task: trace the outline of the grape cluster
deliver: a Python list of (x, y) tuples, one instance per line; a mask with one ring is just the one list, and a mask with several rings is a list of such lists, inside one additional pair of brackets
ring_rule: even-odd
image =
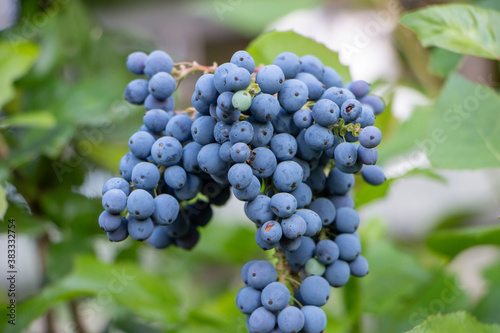
[[(120, 161), (121, 178), (112, 178), (103, 186), (103, 206), (105, 210), (99, 219), (100, 226), (112, 241), (121, 241), (129, 235), (140, 242), (144, 240), (158, 248), (165, 248), (172, 244), (190, 250), (200, 238), (197, 228), (205, 226), (211, 219), (211, 205), (223, 205), (229, 198), (231, 189), (237, 200), (244, 201), (245, 215), (256, 224), (255, 242), (264, 250), (274, 250), (278, 260), (277, 269), (268, 261), (251, 261), (243, 267), (242, 278), (246, 286), (238, 292), (236, 304), (247, 317), (248, 331), (256, 333), (277, 332), (321, 333), (326, 327), (326, 316), (321, 308), (330, 298), (330, 287), (340, 287), (346, 284), (351, 276), (362, 277), (368, 273), (368, 263), (361, 254), (361, 244), (357, 230), (360, 220), (350, 193), (358, 172), (368, 184), (379, 185), (385, 182), (384, 171), (376, 164), (378, 156), (376, 146), (381, 142), (382, 134), (374, 125), (376, 116), (384, 111), (385, 103), (378, 97), (370, 94), (370, 85), (364, 81), (353, 81), (344, 86), (343, 79), (333, 68), (326, 66), (314, 55), (298, 56), (288, 51), (278, 55), (273, 64), (256, 66), (254, 59), (245, 51), (237, 51), (228, 63), (212, 67), (183, 63), (177, 64), (163, 51), (155, 51), (148, 55), (136, 51), (128, 57), (127, 66), (132, 73), (149, 77), (131, 81), (124, 92), (128, 102), (145, 105), (144, 125), (129, 140), (130, 151)], [(198, 79), (192, 98), (193, 109), (173, 112), (175, 104), (172, 95), (184, 74), (201, 69), (205, 73)]]

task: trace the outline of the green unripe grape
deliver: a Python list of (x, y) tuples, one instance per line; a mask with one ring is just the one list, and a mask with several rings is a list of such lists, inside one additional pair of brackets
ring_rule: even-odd
[(325, 266), (316, 259), (312, 258), (307, 261), (305, 266), (305, 270), (308, 276), (313, 275), (318, 276), (322, 276), (326, 270)]
[(250, 93), (244, 90), (242, 90), (235, 93), (232, 98), (232, 103), (234, 107), (235, 108), (240, 111), (245, 111), (249, 109), (251, 105), (252, 101), (252, 97)]

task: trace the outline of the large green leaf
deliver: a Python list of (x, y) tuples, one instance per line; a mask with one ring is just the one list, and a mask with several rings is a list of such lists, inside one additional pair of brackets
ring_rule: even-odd
[(434, 233), (427, 238), (427, 245), (433, 250), (439, 253), (452, 258), (464, 250), (477, 245), (500, 245), (500, 224), (496, 225), (483, 227), (474, 227), (450, 230), (441, 230)]
[(31, 67), (38, 53), (38, 48), (35, 44), (29, 43), (13, 43), (12, 45), (6, 41), (0, 42), (0, 107), (9, 101), (14, 97), (15, 93), (13, 82), (24, 75)]
[(500, 326), (496, 325), (486, 325), (479, 322), (469, 314), (465, 312), (458, 312), (446, 315), (432, 315), (422, 324), (407, 332), (408, 333), (441, 333), (445, 332), (464, 333), (500, 333)]
[(440, 48), (434, 48), (431, 53), (430, 61), (430, 65), (431, 71), (440, 76), (441, 77), (445, 77), (449, 75), (458, 65), (463, 57), (463, 55), (459, 54)]
[(437, 168), (460, 169), (500, 168), (500, 116), (499, 110), (500, 102), (500, 95), (489, 88), (469, 81), (457, 74), (453, 74), (448, 79), (436, 103), (429, 135), (426, 139), (418, 141), (417, 146), (425, 150), (432, 165)]
[(401, 22), (416, 33), (421, 40), (424, 46), (437, 46), (458, 53), (469, 54), (481, 57), (496, 59), (500, 59), (500, 12), (484, 9), (470, 5), (452, 4), (453, 5), (432, 6), (407, 14), (401, 18)]
[(491, 324), (495, 323), (500, 325), (500, 316), (498, 316), (498, 310), (500, 306), (500, 262), (497, 262), (496, 264), (489, 268), (484, 272), (484, 278), (486, 279), (488, 286), (488, 290), (479, 301), (471, 313), (476, 316), (480, 321)]
[(5, 119), (0, 122), (0, 126), (17, 127), (28, 127), (35, 128), (48, 129), (53, 128), (56, 124), (56, 120), (54, 116), (51, 112), (45, 111), (36, 111), (34, 112), (28, 112), (24, 113), (16, 114)]
[(50, 309), (63, 302), (84, 296), (96, 297), (96, 306), (83, 313), (90, 320), (97, 317), (97, 312), (105, 312), (110, 305), (115, 304), (122, 306), (149, 321), (161, 323), (165, 328), (179, 321), (178, 301), (178, 295), (165, 278), (147, 272), (141, 267), (132, 263), (117, 263), (113, 265), (105, 264), (92, 257), (81, 257), (76, 261), (73, 273), (58, 282), (47, 287), (30, 299), (18, 304), (17, 311), (18, 316), (16, 326), (8, 325), (4, 319), (0, 324), (0, 331), (5, 333), (18, 332), (27, 327), (32, 321), (41, 316)]
[(314, 55), (322, 61), (324, 65), (333, 67), (343, 78), (345, 83), (350, 80), (350, 76), (348, 68), (340, 64), (338, 54), (328, 48), (324, 45), (313, 40), (300, 35), (292, 31), (280, 32), (276, 31), (272, 31), (258, 37), (248, 46), (247, 51), (254, 57), (256, 64), (272, 64), (276, 56), (285, 51), (293, 52), (299, 56), (310, 54)]

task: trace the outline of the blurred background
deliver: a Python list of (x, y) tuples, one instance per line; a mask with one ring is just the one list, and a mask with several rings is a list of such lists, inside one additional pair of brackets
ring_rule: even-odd
[[(130, 52), (163, 49), (177, 61), (195, 61), (206, 64), (227, 62), (235, 51), (243, 49), (260, 34), (273, 30), (294, 32), (318, 41), (339, 54), (340, 63), (349, 67), (351, 79), (371, 81), (374, 93), (384, 97), (388, 107), (376, 124), (384, 133), (379, 160), (390, 180), (382, 188), (359, 184), (356, 189), (356, 204), (361, 213), (363, 247), (371, 266), (370, 274), (359, 282), (359, 286), (335, 290), (326, 310), (329, 318), (328, 332), (393, 332), (404, 332), (423, 322), (431, 314), (467, 310), (484, 323), (500, 323), (498, 308), (500, 304), (500, 230), (498, 223), (500, 200), (499, 135), (487, 140), (467, 130), (479, 126), (487, 133), (500, 133), (499, 96), (494, 93), (456, 128), (440, 123), (435, 114), (464, 102), (464, 96), (453, 96), (457, 84), (466, 91), (480, 84), (499, 91), (499, 61), (455, 53), (437, 47), (423, 48), (415, 34), (400, 24), (398, 19), (408, 11), (435, 4), (446, 4), (458, 1), (400, 0), (310, 0), (108, 1), (48, 0), (30, 1), (0, 0), (0, 217), (4, 216), (0, 237), (0, 271), (6, 272), (7, 219), (16, 218), (18, 258), (17, 326), (7, 325), (2, 315), (1, 332), (246, 332), (244, 318), (234, 306), (234, 295), (242, 286), (238, 271), (247, 260), (267, 257), (254, 243), (254, 225), (243, 217), (243, 204), (233, 198), (224, 208), (215, 208), (213, 221), (202, 233), (201, 242), (190, 252), (174, 249), (159, 251), (130, 240), (111, 245), (96, 223), (102, 209), (100, 199), (102, 183), (118, 173), (118, 160), (128, 151), (127, 140), (142, 123), (143, 109), (127, 104), (122, 98), (125, 85), (135, 77), (126, 70), (125, 59)], [(185, 80), (177, 94), (176, 109), (188, 108), (197, 75)], [(460, 1), (488, 9), (500, 10), (497, 0)], [(7, 280), (0, 279), (0, 307), (7, 303)], [(343, 294), (357, 290), (357, 306), (351, 307)], [(434, 129), (445, 129), (450, 140), (433, 139)], [(486, 151), (486, 157), (467, 154)], [(465, 134), (460, 141), (453, 133)]]

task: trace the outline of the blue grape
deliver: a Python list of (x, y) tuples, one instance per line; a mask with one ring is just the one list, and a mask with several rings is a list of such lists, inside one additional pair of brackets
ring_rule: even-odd
[(139, 241), (143, 241), (149, 238), (153, 233), (155, 225), (149, 217), (143, 220), (139, 220), (134, 218), (130, 218), (127, 225), (127, 230), (129, 235), (135, 240)]
[(348, 99), (342, 104), (341, 111), (340, 113), (342, 118), (348, 123), (354, 122), (355, 121), (361, 116), (362, 112), (362, 104), (358, 101), (354, 99)]
[(152, 246), (158, 249), (165, 249), (174, 243), (166, 231), (166, 227), (161, 225), (159, 226), (155, 226), (152, 235), (147, 239), (147, 243)]
[(301, 71), (304, 72), (309, 73), (315, 76), (318, 80), (322, 80), (324, 73), (325, 68), (324, 67), (323, 63), (316, 56), (310, 55), (306, 55), (300, 58), (301, 64)]
[(182, 201), (185, 200), (190, 200), (195, 198), (199, 192), (202, 184), (201, 183), (201, 179), (197, 175), (188, 173), (187, 178), (185, 184), (182, 188), (174, 190), (175, 195), (178, 199)]
[(381, 142), (382, 138), (382, 134), (380, 130), (376, 127), (374, 126), (368, 126), (364, 128), (363, 128), (359, 134), (359, 139), (360, 145), (364, 147), (365, 148), (373, 148), (377, 146)]
[(173, 111), (175, 108), (175, 100), (173, 96), (171, 96), (164, 100), (160, 100), (156, 99), (153, 95), (149, 94), (146, 98), (144, 102), (144, 106), (146, 110), (159, 109), (161, 109), (165, 111)]
[(327, 318), (325, 312), (320, 308), (312, 305), (308, 305), (301, 308), (301, 310), (304, 316), (304, 325), (302, 329), (304, 333), (322, 333), (326, 328), (327, 322)]
[(107, 234), (108, 239), (112, 242), (119, 242), (125, 240), (128, 236), (128, 220), (124, 218), (121, 218), (121, 224), (116, 230), (112, 231), (108, 231)]
[(341, 143), (335, 148), (334, 155), (336, 165), (339, 164), (345, 166), (350, 166), (355, 164), (357, 160), (357, 149), (356, 145), (351, 143), (346, 142), (342, 142), (344, 143)]
[(335, 224), (336, 230), (342, 233), (352, 233), (356, 231), (359, 226), (360, 221), (359, 214), (352, 208), (342, 207), (337, 209)]
[(315, 150), (313, 149), (306, 143), (305, 138), (305, 134), (306, 130), (304, 128), (298, 135), (296, 138), (298, 147), (297, 156), (306, 161), (311, 161), (316, 160), (320, 158), (322, 154), (322, 151)]
[(303, 171), (299, 164), (293, 161), (285, 161), (279, 163), (276, 168), (273, 175), (273, 183), (277, 190), (283, 192), (290, 192), (296, 188), (301, 182), (303, 178)]
[(300, 246), (292, 252), (293, 251), (286, 251), (286, 257), (289, 262), (290, 266), (294, 272), (299, 272), (310, 258), (314, 257), (315, 247), (315, 241), (308, 237), (303, 236), (296, 239), (301, 239)]
[(320, 276), (310, 276), (302, 281), (300, 288), (300, 293), (306, 305), (310, 305), (321, 306), (325, 305), (328, 301), (331, 293), (329, 284), (327, 280)]
[(245, 203), (244, 210), (248, 218), (259, 226), (268, 221), (273, 220), (275, 216), (270, 207), (271, 198), (264, 195), (258, 195), (254, 200)]
[(198, 230), (195, 226), (191, 225), (190, 226), (187, 232), (187, 233), (175, 239), (175, 245), (180, 248), (187, 250), (190, 250), (194, 248), (198, 242), (200, 238), (200, 235)]
[(309, 209), (301, 209), (296, 211), (298, 212), (294, 213), (302, 217), (306, 223), (306, 231), (303, 236), (313, 237), (317, 235), (321, 231), (322, 227), (322, 222), (320, 216), (315, 212)]
[(358, 277), (363, 277), (367, 275), (369, 271), (369, 265), (367, 260), (361, 255), (359, 255), (355, 260), (349, 263), (349, 266), (351, 275)]
[(385, 104), (383, 100), (379, 97), (374, 95), (367, 95), (360, 99), (360, 103), (367, 104), (371, 106), (375, 115), (379, 115), (383, 112), (385, 108)]
[(250, 74), (254, 72), (255, 68), (255, 62), (252, 56), (246, 51), (241, 50), (236, 52), (235, 52), (231, 58), (230, 62), (234, 64), (239, 67), (247, 69)]
[(224, 122), (217, 122), (214, 128), (214, 136), (217, 143), (221, 144), (227, 141), (229, 141), (229, 134), (232, 127), (232, 125), (223, 123)]
[(167, 168), (164, 172), (164, 179), (168, 186), (172, 188), (173, 189), (179, 189), (183, 187), (186, 183), (187, 179), (187, 175), (185, 169), (177, 165), (175, 165)]
[(264, 307), (268, 310), (274, 312), (283, 310), (288, 304), (290, 302), (291, 296), (289, 289), (282, 283), (278, 282), (271, 282), (262, 290), (261, 297), (261, 302)]
[(287, 218), (283, 219), (281, 222), (281, 226), (283, 231), (283, 235), (289, 239), (294, 239), (300, 237), (305, 233), (307, 229), (307, 225), (304, 219), (300, 215), (294, 214)]
[(231, 128), (229, 132), (229, 138), (232, 144), (239, 142), (243, 142), (243, 143), (247, 144), (251, 142), (254, 136), (254, 127), (250, 122), (246, 121), (241, 121), (236, 123), (231, 127)]
[(311, 188), (312, 192), (317, 194), (321, 193), (325, 189), (326, 181), (326, 176), (323, 169), (319, 167), (311, 171), (309, 179), (305, 183)]
[(346, 88), (350, 90), (355, 96), (358, 100), (365, 96), (369, 93), (371, 88), (369, 83), (365, 81), (361, 80), (356, 80), (358, 81), (353, 81), (348, 84), (347, 84)]
[(248, 321), (249, 331), (257, 333), (267, 333), (271, 332), (274, 328), (276, 324), (276, 316), (271, 312), (263, 307), (260, 307), (253, 312), (250, 316)]
[(149, 156), (151, 152), (151, 148), (155, 142), (155, 138), (147, 132), (140, 131), (133, 134), (130, 138), (128, 142), (128, 146), (130, 150), (137, 158), (141, 159), (145, 159)]
[(271, 220), (263, 224), (258, 230), (259, 235), (262, 240), (263, 241), (269, 244), (275, 244), (281, 240), (283, 233), (281, 225), (278, 222)]
[(361, 114), (355, 121), (355, 123), (359, 123), (362, 128), (369, 126), (373, 126), (375, 123), (375, 118), (376, 118), (372, 107), (366, 104), (362, 104), (362, 110)]
[(194, 92), (191, 99), (191, 103), (198, 113), (205, 115), (209, 115), (210, 113), (211, 104), (202, 99), (196, 92)]
[(134, 52), (130, 54), (129, 54), (126, 61), (126, 66), (129, 71), (133, 74), (137, 75), (141, 75), (144, 74), (145, 62), (147, 58), (148, 57), (146, 53), (142, 52)]
[(269, 144), (273, 136), (274, 131), (273, 126), (270, 121), (262, 122), (257, 121), (254, 117), (250, 117), (246, 120), (251, 123), (254, 129), (254, 134), (252, 140), (248, 143), (254, 147), (263, 147)]
[(273, 119), (272, 124), (274, 128), (274, 132), (278, 134), (278, 133), (283, 134), (289, 134), (295, 136), (300, 133), (300, 128), (295, 124), (294, 119), (294, 114), (288, 113), (284, 110), (280, 108), (278, 115)]
[(285, 251), (293, 252), (297, 250), (300, 246), (302, 241), (302, 237), (301, 237), (294, 239), (289, 239), (285, 237), (282, 237), (279, 243), (281, 249)]
[(305, 322), (304, 316), (301, 310), (296, 307), (292, 306), (288, 306), (282, 310), (278, 315), (277, 320), (278, 325), (281, 333), (296, 333), (302, 330)]
[(261, 230), (257, 230), (257, 231), (255, 234), (255, 241), (256, 243), (262, 250), (267, 251), (275, 248), (278, 244), (277, 242), (273, 243), (269, 242), (266, 242), (262, 237), (261, 233), (259, 231)]
[(235, 93), (227, 91), (220, 94), (217, 99), (217, 107), (221, 109), (224, 112), (229, 112), (234, 108), (232, 103), (232, 99)]
[(270, 206), (274, 214), (279, 217), (286, 218), (292, 216), (296, 210), (297, 206), (297, 201), (294, 196), (288, 193), (278, 193), (271, 196)]
[(384, 172), (382, 168), (376, 165), (368, 165), (363, 168), (361, 172), (362, 178), (363, 176), (364, 181), (371, 185), (377, 186), (382, 184), (385, 182), (386, 178)]
[(150, 78), (148, 86), (149, 91), (156, 99), (160, 100), (164, 100), (172, 95), (176, 88), (176, 84), (175, 80), (169, 73), (163, 72), (159, 72)]
[[(225, 87), (231, 91), (235, 92), (246, 89), (251, 83), (251, 76), (249, 72), (243, 68), (237, 67), (230, 70), (227, 75), (225, 81)], [(233, 105), (235, 104), (233, 100)]]
[(300, 58), (296, 54), (289, 52), (283, 52), (276, 57), (273, 64), (281, 68), (283, 72), (286, 79), (296, 78), (294, 77), (299, 73), (301, 69), (301, 65)]
[(180, 142), (187, 142), (192, 138), (191, 133), (191, 127), (194, 121), (186, 114), (177, 114), (170, 119), (166, 126), (165, 133), (169, 136), (176, 138)]
[(136, 219), (141, 220), (148, 218), (152, 215), (155, 209), (155, 203), (153, 198), (150, 193), (142, 189), (138, 189), (131, 192), (128, 198), (126, 207), (131, 217)]
[(323, 76), (322, 81), (324, 84), (326, 89), (333, 87), (339, 87), (339, 88), (343, 87), (343, 80), (336, 70), (330, 67), (326, 66), (324, 71), (324, 75)]
[(311, 189), (307, 184), (300, 182), (296, 188), (292, 191), (289, 193), (291, 194), (296, 198), (297, 202), (297, 209), (305, 207), (311, 203), (313, 194)]
[(307, 128), (312, 125), (313, 121), (313, 118), (311, 110), (307, 109), (306, 107), (295, 112), (293, 116), (293, 120), (295, 125), (299, 128)]
[(258, 290), (262, 290), (269, 284), (276, 281), (277, 277), (277, 272), (275, 268), (272, 264), (267, 261), (256, 261), (248, 267), (247, 277), (248, 285)]
[(261, 183), (257, 177), (253, 176), (251, 182), (249, 186), (243, 190), (233, 189), (233, 193), (238, 200), (245, 201), (250, 201), (254, 199), (259, 195), (261, 187)]
[(188, 218), (193, 226), (205, 227), (210, 221), (213, 215), (213, 211), (211, 205), (206, 202), (201, 200), (197, 200), (194, 204), (190, 204), (186, 206), (186, 210)]
[(141, 79), (135, 79), (128, 84), (125, 90), (124, 95), (125, 99), (130, 103), (138, 105), (144, 104), (145, 101), (149, 94), (148, 89), (148, 81)]
[(327, 183), (327, 187), (328, 191), (332, 194), (343, 195), (349, 192), (353, 188), (355, 181), (353, 174), (347, 174), (342, 172), (337, 168), (332, 168), (329, 173)]
[(216, 122), (212, 117), (208, 116), (201, 116), (194, 121), (191, 126), (191, 135), (194, 141), (202, 145), (204, 145), (215, 142), (214, 129)]
[(102, 198), (102, 205), (105, 210), (106, 211), (111, 214), (118, 214), (126, 208), (127, 202), (127, 198), (126, 194), (122, 191), (118, 189), (111, 189), (104, 194)]
[(171, 73), (173, 66), (173, 61), (171, 57), (166, 53), (159, 50), (157, 50), (150, 53), (145, 61), (145, 65), (144, 72), (149, 78), (153, 77), (157, 73), (162, 72)]
[(212, 143), (202, 147), (198, 155), (198, 163), (201, 169), (207, 173), (213, 175), (222, 175), (226, 173), (228, 169), (229, 164), (225, 162), (221, 159), (219, 155), (220, 145), (216, 143)]
[(326, 150), (331, 147), (334, 143), (334, 135), (331, 130), (318, 124), (314, 124), (306, 130), (304, 137), (305, 141), (312, 149), (320, 151)]
[(122, 223), (122, 219), (121, 215), (117, 214), (112, 214), (107, 211), (103, 211), (100, 215), (98, 220), (100, 228), (104, 231), (109, 232), (115, 231), (116, 230), (120, 227)]
[(226, 162), (230, 163), (234, 161), (231, 155), (231, 149), (233, 145), (229, 141), (225, 141), (220, 147), (219, 152), (219, 157), (225, 162)]
[(323, 83), (318, 80), (315, 76), (309, 73), (302, 72), (297, 75), (296, 78), (297, 79), (305, 83), (308, 88), (308, 91), (309, 95), (308, 96), (310, 100), (318, 100), (323, 94), (325, 90), (324, 85)]
[(339, 108), (343, 105), (346, 100), (351, 99), (355, 99), (355, 98), (354, 94), (347, 89), (346, 88), (336, 87), (332, 87), (327, 89), (321, 98), (324, 99), (328, 99), (336, 103)]
[(118, 189), (124, 192), (126, 196), (128, 196), (130, 192), (130, 185), (125, 179), (117, 177), (114, 177), (107, 180), (103, 186), (102, 191), (103, 196), (107, 191), (108, 191), (112, 189)]
[(378, 153), (376, 149), (377, 148), (366, 148), (360, 145), (357, 148), (357, 159), (362, 163), (366, 165), (375, 165), (378, 159)]
[(250, 149), (247, 144), (240, 142), (238, 142), (231, 146), (230, 151), (230, 155), (231, 159), (235, 161), (237, 163), (242, 163), (249, 159), (250, 155)]
[(243, 163), (239, 163), (233, 165), (229, 170), (228, 175), (228, 179), (232, 186), (236, 189), (243, 190), (247, 188), (251, 184), (253, 177), (253, 173), (251, 167), (248, 165)]
[(195, 142), (191, 142), (187, 144), (182, 148), (182, 166), (186, 172), (193, 173), (197, 173), (201, 172), (197, 159), (198, 154), (202, 147), (201, 145)]
[(256, 82), (259, 86), (262, 92), (268, 94), (274, 94), (279, 92), (282, 88), (284, 84), (285, 80), (284, 74), (280, 67), (273, 65), (267, 65), (262, 68), (257, 72), (256, 77)]
[(228, 86), (226, 81), (229, 77), (230, 73), (238, 68), (237, 66), (231, 63), (224, 63), (217, 68), (214, 73), (214, 84), (218, 92), (221, 93), (232, 90)]
[(273, 136), (270, 143), (270, 147), (271, 151), (275, 154), (277, 161), (287, 161), (292, 159), (295, 155), (297, 151), (297, 142), (295, 138), (291, 135), (286, 133), (281, 133)]
[(335, 262), (339, 257), (339, 249), (336, 243), (328, 239), (326, 239), (319, 242), (316, 246), (316, 255), (318, 259), (321, 263), (325, 265), (329, 265)]
[(297, 157), (292, 158), (292, 160), (299, 164), (302, 168), (303, 172), (303, 176), (304, 175), (302, 180), (303, 182), (307, 180), (310, 176), (310, 168), (309, 164), (305, 161)]
[(352, 261), (358, 257), (361, 252), (361, 244), (359, 240), (356, 236), (347, 233), (343, 233), (338, 235), (335, 239), (335, 243), (336, 243), (339, 249), (339, 258), (343, 260), (348, 262)]
[(337, 260), (327, 267), (324, 276), (331, 286), (336, 288), (344, 286), (348, 281), (350, 277), (350, 269), (349, 264), (345, 261), (341, 260)]
[(318, 198), (312, 202), (309, 207), (312, 211), (316, 212), (320, 217), (324, 226), (326, 226), (330, 224), (334, 221), (336, 215), (336, 211), (335, 207), (332, 202), (325, 198)]
[(160, 173), (157, 166), (151, 163), (145, 162), (141, 162), (134, 167), (132, 171), (132, 177), (131, 179), (134, 187), (147, 190), (151, 190), (156, 187), (160, 179)]
[(306, 84), (299, 80), (295, 79), (291, 79), (284, 82), (281, 89), (278, 94), (278, 99), (283, 109), (289, 113), (293, 113), (297, 111), (302, 108), (307, 101), (309, 92)]
[(185, 213), (182, 211), (180, 211), (176, 219), (171, 223), (167, 225), (165, 229), (169, 237), (176, 239), (181, 237), (187, 234), (190, 228), (190, 224)]
[(249, 109), (255, 119), (262, 122), (268, 121), (272, 121), (278, 114), (280, 110), (280, 105), (277, 99), (272, 95), (263, 93), (258, 95), (253, 98), (252, 103)]
[(144, 124), (148, 130), (153, 133), (159, 133), (165, 130), (166, 125), (173, 116), (173, 114), (165, 111), (161, 109), (151, 109), (144, 114), (143, 120)]
[(236, 304), (238, 308), (242, 313), (246, 314), (250, 314), (258, 308), (262, 306), (261, 301), (261, 291), (255, 289), (251, 287), (245, 287), (240, 289), (236, 296)]
[(197, 81), (195, 87), (195, 93), (198, 97), (204, 101), (209, 104), (217, 102), (218, 96), (219, 95), (215, 87), (214, 82), (214, 74), (203, 74)]
[(154, 143), (151, 148), (151, 155), (156, 163), (163, 166), (171, 166), (177, 164), (181, 160), (182, 156), (183, 150), (182, 146), (178, 140), (172, 137), (162, 137), (157, 140)]
[(119, 163), (119, 169), (121, 177), (127, 181), (131, 181), (132, 171), (135, 166), (136, 165), (141, 162), (143, 162), (143, 160), (139, 159), (136, 157), (130, 152), (124, 155), (121, 159)]
[(256, 260), (252, 260), (244, 264), (241, 270), (241, 278), (244, 283), (244, 284), (248, 286), (248, 270), (250, 266), (259, 261)]
[(348, 166), (338, 163), (337, 162), (336, 166), (341, 172), (345, 173), (349, 173), (351, 174), (359, 172), (362, 168), (363, 164), (359, 161), (357, 160), (355, 163)]
[(154, 200), (154, 211), (152, 215), (152, 219), (156, 224), (161, 225), (166, 225), (172, 223), (177, 217), (179, 213), (179, 209), (180, 209), (178, 201), (172, 196), (167, 194), (159, 194)]
[(329, 199), (334, 205), (337, 209), (343, 207), (355, 208), (354, 207), (354, 201), (351, 196), (350, 193), (347, 193), (343, 195), (333, 195), (329, 197)]
[(258, 147), (253, 150), (250, 155), (249, 164), (253, 170), (253, 174), (257, 177), (262, 178), (266, 178), (271, 176), (275, 172), (277, 165), (276, 157), (275, 156), (270, 149), (262, 147)]

